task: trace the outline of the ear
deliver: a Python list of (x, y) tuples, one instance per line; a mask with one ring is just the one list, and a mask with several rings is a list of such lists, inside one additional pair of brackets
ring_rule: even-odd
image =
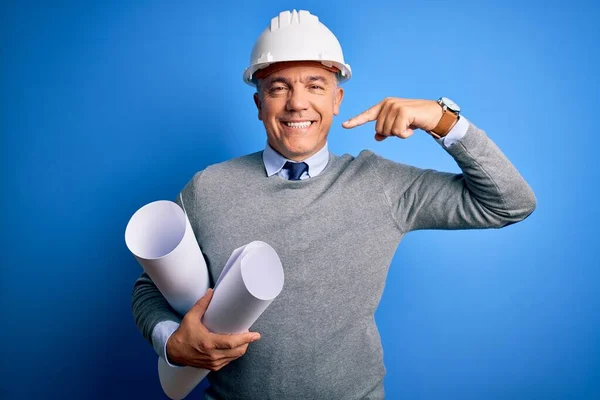
[(344, 95), (344, 90), (340, 87), (336, 87), (336, 92), (334, 96), (334, 107), (333, 114), (337, 116), (339, 113), (340, 106), (342, 102)]
[(258, 111), (258, 118), (261, 122), (262, 121), (262, 117), (261, 113), (262, 109), (262, 105), (259, 94), (257, 93), (255, 93), (253, 97), (254, 99), (254, 101)]

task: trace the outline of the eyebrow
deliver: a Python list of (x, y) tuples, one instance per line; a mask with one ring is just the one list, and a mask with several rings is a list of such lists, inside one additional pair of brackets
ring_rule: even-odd
[[(275, 83), (283, 83), (291, 87), (292, 83), (289, 79), (282, 77), (276, 77), (268, 81), (268, 86), (270, 86)], [(328, 83), (324, 76), (318, 75), (310, 75), (312, 76), (307, 76), (304, 80), (300, 80), (302, 81), (309, 82), (313, 82), (320, 81), (325, 84), (327, 84)]]

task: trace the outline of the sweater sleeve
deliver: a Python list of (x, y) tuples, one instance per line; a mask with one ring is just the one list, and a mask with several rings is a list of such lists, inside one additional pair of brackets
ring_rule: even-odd
[[(156, 325), (161, 322), (166, 321), (173, 321), (180, 324), (182, 318), (170, 305), (147, 273), (143, 272), (139, 278), (134, 283), (132, 295), (132, 311), (135, 322), (139, 330), (147, 341), (156, 348), (153, 342), (153, 332)], [(195, 212), (196, 203), (195, 192), (194, 188), (196, 179), (201, 175), (198, 172), (188, 183), (181, 192), (185, 205), (185, 209), (189, 212), (193, 206)], [(182, 206), (181, 197), (178, 195), (175, 201), (178, 205)]]
[(523, 220), (533, 212), (536, 206), (536, 199), (532, 190), (514, 166), (484, 132), (469, 121), (469, 126), (463, 138), (453, 145), (445, 149), (456, 161), (462, 173), (456, 174), (427, 169), (422, 169), (398, 163), (373, 155), (372, 159), (392, 213), (392, 217), (401, 231), (405, 232), (422, 229), (456, 229), (499, 228)]
[(132, 296), (132, 310), (135, 322), (142, 335), (151, 345), (155, 345), (152, 340), (154, 327), (159, 323), (165, 321), (181, 322), (181, 318), (177, 312), (172, 308), (151, 279), (144, 271), (134, 284)]

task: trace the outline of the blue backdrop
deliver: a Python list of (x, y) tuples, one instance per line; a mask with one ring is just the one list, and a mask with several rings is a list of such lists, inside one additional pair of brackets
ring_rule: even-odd
[[(389, 399), (588, 399), (600, 397), (600, 261), (595, 233), (599, 221), (597, 148), (599, 92), (599, 7), (590, 2), (464, 1), (377, 2), (266, 1), (242, 2), (93, 2), (2, 3), (0, 25), (1, 41), (0, 98), (2, 218), (0, 398), (163, 398), (156, 373), (156, 355), (134, 326), (130, 305), (132, 285), (142, 269), (124, 245), (125, 223), (140, 206), (157, 199), (173, 199), (196, 171), (218, 162), (262, 149), (266, 138), (251, 98), (254, 91), (241, 80), (254, 40), (278, 11), (296, 8), (312, 10), (339, 37), (355, 77), (345, 85), (346, 98), (330, 134), (330, 149), (337, 154), (356, 153), (365, 148), (407, 164), (458, 172), (453, 160), (422, 130), (408, 140), (373, 141), (373, 124), (346, 132), (340, 123), (388, 96), (435, 99), (444, 94), (462, 105), (465, 116), (487, 131), (533, 187), (538, 199), (538, 209), (524, 222), (499, 230), (414, 232), (406, 236), (395, 257), (376, 319), (382, 335), (387, 373), (385, 386)], [(189, 398), (202, 398), (198, 390)]]

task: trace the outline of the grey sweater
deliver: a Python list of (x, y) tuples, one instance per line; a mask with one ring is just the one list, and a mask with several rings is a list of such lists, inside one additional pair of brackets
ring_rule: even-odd
[[(331, 155), (327, 167), (316, 177), (299, 181), (287, 181), (276, 175), (267, 178), (260, 152), (211, 166), (196, 174), (182, 190), (183, 199), (197, 239), (206, 259), (211, 278), (215, 282), (233, 250), (254, 240), (266, 241), (279, 253), (285, 272), (284, 290), (251, 328), (262, 334), (262, 339), (250, 345), (246, 354), (219, 371), (209, 374), (210, 387), (207, 399), (383, 399), (384, 367), (380, 340), (374, 317), (384, 286), (389, 265), (400, 241), (408, 231), (420, 229), (498, 228), (522, 220), (534, 210), (536, 202), (533, 192), (514, 167), (484, 132), (470, 124), (465, 137), (446, 151), (455, 159), (463, 173), (454, 174), (422, 169), (389, 161), (365, 149), (356, 157)], [(133, 294), (133, 314), (143, 336), (150, 342), (153, 328), (159, 322), (167, 320), (180, 321), (148, 276), (144, 273), (135, 283)]]

